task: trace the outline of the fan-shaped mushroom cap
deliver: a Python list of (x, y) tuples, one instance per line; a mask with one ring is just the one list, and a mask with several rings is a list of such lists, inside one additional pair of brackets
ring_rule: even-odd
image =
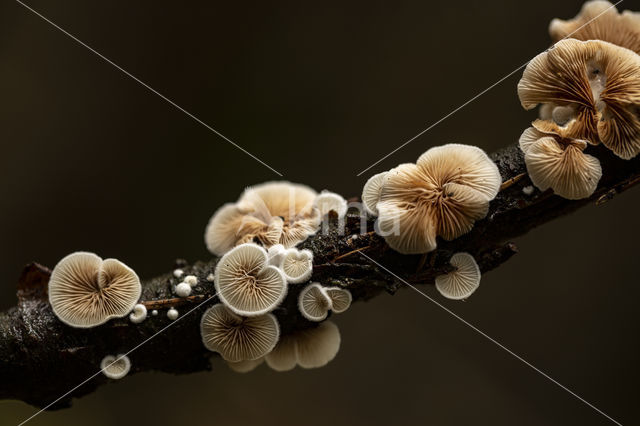
[(267, 247), (277, 244), (283, 244), (286, 248), (291, 247), (303, 241), (309, 236), (315, 234), (320, 225), (321, 218), (318, 211), (313, 204), (317, 194), (314, 190), (306, 186), (282, 181), (283, 182), (269, 182), (246, 189), (236, 204), (225, 204), (212, 217), (205, 232), (205, 239), (208, 249), (216, 255), (222, 255), (238, 244), (257, 241)]
[(522, 106), (526, 109), (530, 109), (541, 103), (566, 108), (556, 115), (555, 119), (567, 122), (555, 123), (554, 118), (534, 121), (533, 126), (546, 133), (554, 133), (567, 138), (585, 140), (593, 144), (602, 142), (618, 156), (628, 160), (640, 152), (640, 56), (627, 49), (602, 41), (582, 41), (567, 39), (559, 42), (551, 49), (537, 56), (528, 64), (518, 85), (518, 93)]
[(331, 310), (335, 313), (341, 313), (345, 311), (351, 306), (352, 298), (351, 291), (337, 287), (329, 287), (324, 290), (331, 300), (332, 307)]
[(305, 282), (311, 277), (313, 270), (313, 253), (308, 249), (300, 250), (292, 248), (287, 250), (282, 259), (280, 266), (286, 278), (287, 282), (294, 284)]
[(262, 357), (255, 360), (248, 360), (236, 362), (226, 362), (227, 366), (232, 370), (239, 373), (246, 373), (252, 371), (264, 362), (264, 358)]
[(339, 350), (341, 341), (339, 329), (333, 322), (325, 321), (320, 324), (316, 327), (304, 330), (298, 331), (290, 335), (283, 337), (273, 350), (265, 358), (268, 366), (274, 370), (279, 372), (288, 371), (299, 365), (303, 368), (318, 368), (323, 366), (334, 359)]
[(146, 319), (147, 315), (147, 309), (145, 305), (141, 304), (136, 304), (133, 309), (133, 312), (130, 313), (129, 318), (132, 323), (140, 323)]
[(572, 38), (580, 40), (602, 40), (631, 50), (640, 54), (640, 14), (628, 11), (619, 14), (614, 5), (607, 1), (596, 0), (585, 2), (580, 12), (574, 19), (568, 20), (553, 19), (549, 26), (549, 32), (553, 41), (557, 42), (565, 38)]
[(368, 179), (363, 188), (362, 196), (361, 196), (364, 208), (369, 214), (377, 216), (378, 212), (376, 205), (380, 199), (382, 188), (383, 183), (387, 172), (383, 172), (372, 176)]
[(217, 304), (205, 311), (201, 320), (201, 334), (204, 345), (209, 351), (218, 352), (226, 361), (236, 362), (259, 359), (271, 351), (279, 340), (279, 326), (275, 317), (271, 314), (249, 317), (241, 317), (222, 304)]
[(586, 198), (592, 195), (596, 188), (602, 174), (600, 163), (598, 159), (583, 152), (587, 145), (585, 141), (570, 139), (564, 139), (552, 134), (545, 134), (532, 127), (524, 131), (520, 139), (520, 146), (525, 155), (525, 161), (528, 173), (535, 186), (542, 191), (551, 188), (559, 196), (572, 200)]
[(266, 355), (265, 359), (268, 366), (275, 371), (282, 372), (291, 370), (296, 367), (297, 361), (296, 334), (283, 336), (278, 343), (270, 353)]
[(103, 374), (107, 377), (111, 379), (120, 379), (126, 376), (130, 370), (131, 364), (130, 359), (125, 355), (121, 354), (116, 356), (110, 355), (105, 356), (102, 360), (100, 366)]
[(236, 247), (221, 258), (216, 266), (214, 284), (221, 301), (237, 314), (247, 316), (261, 315), (274, 309), (285, 297), (287, 290), (286, 278), (283, 272), (276, 267), (268, 264), (268, 256), (265, 249), (255, 244), (247, 243)]
[(346, 215), (348, 206), (347, 205), (347, 201), (340, 195), (336, 193), (324, 190), (315, 198), (314, 205), (318, 210), (321, 216), (327, 215), (330, 211), (334, 211), (340, 219)]
[(457, 269), (447, 274), (436, 276), (435, 283), (437, 289), (444, 297), (455, 300), (467, 299), (479, 286), (481, 275), (479, 268), (473, 256), (467, 253), (455, 253), (450, 260), (450, 264)]
[(317, 322), (324, 320), (327, 316), (328, 312), (332, 307), (331, 300), (322, 286), (317, 283), (311, 283), (302, 290), (299, 296), (298, 302), (298, 306), (301, 313), (308, 320)]
[(501, 176), (495, 163), (479, 148), (455, 143), (429, 149), (419, 158), (416, 164), (403, 164), (389, 171), (385, 176), (380, 199), (377, 205), (379, 214), (378, 225), (379, 232), (393, 249), (404, 254), (426, 253), (436, 248), (436, 235), (448, 240), (454, 239), (470, 231), (475, 221), (484, 218), (487, 214), (489, 203), (498, 193), (501, 183)]
[(54, 313), (62, 322), (73, 327), (86, 328), (93, 327), (104, 323), (112, 318), (126, 316), (133, 308), (141, 294), (141, 286), (139, 278), (134, 271), (123, 263), (115, 259), (109, 259), (103, 260), (95, 254), (86, 252), (76, 252), (65, 257), (55, 267), (50, 278), (48, 288), (49, 300)]

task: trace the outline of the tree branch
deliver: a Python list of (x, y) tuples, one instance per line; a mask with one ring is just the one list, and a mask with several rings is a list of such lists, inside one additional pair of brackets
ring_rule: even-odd
[[(18, 399), (39, 407), (46, 406), (97, 372), (104, 355), (125, 353), (155, 334), (161, 332), (130, 354), (132, 365), (130, 374), (153, 370), (179, 374), (210, 369), (211, 354), (202, 345), (199, 333), (199, 322), (203, 311), (218, 301), (212, 284), (205, 279), (214, 269), (218, 259), (214, 259), (189, 265), (183, 260), (173, 265), (199, 278), (199, 283), (194, 289), (194, 295), (188, 298), (175, 298), (171, 289), (178, 281), (170, 272), (143, 282), (142, 301), (148, 308), (162, 310), (157, 317), (150, 316), (141, 324), (133, 324), (126, 318), (114, 320), (93, 329), (76, 329), (66, 326), (53, 315), (46, 294), (50, 270), (36, 263), (26, 266), (19, 280), (17, 305), (0, 315), (0, 398)], [(518, 251), (510, 240), (536, 227), (591, 203), (602, 205), (619, 193), (640, 182), (640, 157), (630, 161), (620, 160), (601, 146), (588, 149), (602, 161), (603, 174), (598, 189), (589, 199), (570, 201), (554, 195), (549, 191), (526, 195), (521, 189), (530, 185), (521, 151), (514, 145), (493, 154), (492, 158), (498, 165), (504, 182), (502, 190), (491, 203), (488, 216), (477, 223), (469, 234), (450, 242), (439, 240), (437, 250), (426, 255), (400, 255), (389, 248), (381, 237), (373, 232), (373, 218), (350, 213), (345, 220), (345, 232), (341, 232), (337, 218), (332, 218), (326, 232), (320, 232), (300, 245), (314, 252), (313, 281), (351, 289), (354, 301), (365, 301), (385, 291), (392, 293), (404, 285), (359, 254), (364, 253), (413, 284), (432, 284), (435, 276), (452, 270), (447, 261), (454, 252), (465, 251), (474, 255), (483, 273), (498, 267)], [(282, 335), (298, 329), (315, 326), (297, 312), (297, 297), (303, 285), (292, 285), (285, 301), (274, 312), (280, 322)], [(72, 398), (90, 393), (108, 380), (101, 373), (54, 404), (53, 409), (69, 406)], [(181, 317), (173, 323), (166, 317), (166, 308), (179, 307)]]

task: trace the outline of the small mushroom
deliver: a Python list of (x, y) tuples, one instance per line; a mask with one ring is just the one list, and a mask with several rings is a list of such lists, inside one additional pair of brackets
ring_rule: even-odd
[(550, 118), (548, 114), (531, 124), (539, 131), (556, 134), (564, 138), (582, 140), (594, 145), (601, 142), (620, 158), (631, 159), (640, 152), (640, 56), (628, 49), (598, 40), (584, 41), (568, 39), (559, 42), (551, 49), (538, 55), (528, 64), (518, 85), (518, 93), (522, 106), (528, 110), (540, 104), (552, 104), (547, 108), (554, 108)]
[(341, 313), (346, 311), (350, 307), (352, 300), (352, 296), (350, 291), (339, 287), (329, 287), (324, 289), (331, 300), (332, 309), (331, 307), (332, 312), (337, 313)]
[(382, 172), (370, 177), (364, 185), (362, 195), (361, 197), (365, 211), (370, 214), (376, 216), (379, 214), (376, 206), (380, 199), (383, 183), (387, 172)]
[(298, 302), (298, 306), (301, 313), (308, 320), (317, 322), (322, 321), (327, 317), (328, 312), (332, 307), (331, 300), (322, 286), (318, 283), (311, 283), (302, 290), (299, 296)]
[(179, 315), (179, 311), (174, 308), (170, 308), (167, 312), (167, 316), (169, 320), (173, 321), (177, 319)]
[(157, 316), (158, 315), (158, 311), (154, 309), (154, 310), (151, 311), (151, 315), (153, 316)]
[(314, 205), (318, 210), (321, 216), (327, 215), (330, 211), (334, 211), (337, 214), (338, 218), (342, 218), (346, 215), (348, 206), (347, 205), (347, 201), (340, 195), (336, 193), (324, 190), (314, 199)]
[(132, 323), (140, 323), (146, 319), (147, 315), (147, 308), (142, 304), (136, 304), (134, 307), (132, 312), (130, 313), (129, 318)]
[(93, 327), (104, 323), (112, 318), (123, 317), (130, 313), (140, 296), (141, 292), (140, 280), (134, 271), (123, 263), (115, 259), (109, 259), (103, 260), (95, 254), (86, 252), (76, 252), (65, 257), (56, 265), (51, 275), (48, 287), (49, 301), (55, 314), (62, 322), (73, 327), (84, 328)]
[(234, 371), (240, 373), (247, 373), (253, 370), (259, 366), (264, 362), (264, 358), (262, 357), (255, 360), (247, 360), (236, 362), (231, 362), (227, 361), (226, 363), (229, 368)]
[(269, 264), (279, 267), (280, 266), (285, 255), (287, 251), (282, 244), (278, 244), (270, 247), (267, 252), (268, 254)]
[(455, 144), (449, 144), (430, 149), (420, 156), (416, 164), (403, 164), (389, 171), (384, 178), (380, 199), (377, 205), (379, 216), (377, 224), (377, 232), (384, 237), (390, 247), (402, 254), (415, 254), (433, 251), (437, 246), (436, 237), (440, 236), (446, 240), (452, 240), (470, 231), (475, 221), (484, 218), (488, 211), (489, 203), (498, 193), (501, 183), (501, 176), (495, 163), (480, 149), (474, 146)]
[(194, 275), (189, 275), (185, 277), (183, 281), (193, 287), (194, 286), (198, 284), (198, 278)]
[(186, 282), (182, 282), (175, 286), (175, 294), (182, 298), (187, 297), (191, 294), (192, 289), (190, 285)]
[(222, 304), (218, 304), (206, 310), (201, 320), (201, 334), (204, 346), (210, 351), (217, 352), (227, 361), (236, 363), (241, 361), (256, 360), (264, 356), (272, 350), (278, 341), (279, 337), (279, 326), (275, 317), (271, 314), (249, 317), (241, 317)]
[(266, 313), (274, 309), (285, 297), (287, 290), (286, 278), (283, 272), (275, 266), (268, 264), (268, 255), (265, 249), (255, 244), (247, 243), (236, 247), (223, 256), (215, 267), (215, 286), (218, 296), (222, 302), (237, 314), (245, 316), (254, 316)]
[(130, 370), (131, 364), (130, 360), (125, 354), (121, 354), (116, 356), (110, 355), (105, 356), (102, 360), (100, 366), (102, 373), (107, 377), (111, 379), (120, 379), (126, 376)]
[(602, 40), (631, 50), (640, 55), (640, 14), (629, 11), (625, 11), (620, 15), (614, 5), (607, 1), (596, 0), (585, 2), (580, 12), (574, 19), (568, 20), (552, 19), (548, 30), (554, 43), (569, 37), (580, 40)]
[(589, 197), (593, 194), (602, 175), (602, 170), (598, 159), (583, 152), (587, 146), (587, 142), (575, 139), (562, 138), (553, 134), (546, 134), (531, 127), (524, 131), (520, 139), (520, 147), (525, 155), (525, 162), (528, 173), (534, 185), (542, 191), (550, 188), (558, 195), (567, 199), (575, 200)]
[(435, 285), (437, 289), (444, 297), (455, 300), (460, 300), (468, 298), (479, 286), (481, 277), (479, 268), (473, 256), (467, 253), (461, 252), (453, 255), (450, 260), (450, 264), (456, 269), (448, 274), (439, 275), (435, 279)]
[(184, 271), (181, 269), (175, 269), (173, 272), (174, 277), (176, 278), (180, 278), (184, 275)]
[(313, 253), (308, 249), (300, 250), (292, 248), (287, 250), (282, 259), (280, 266), (285, 276), (288, 283), (295, 284), (301, 283), (307, 281), (311, 277), (313, 270)]

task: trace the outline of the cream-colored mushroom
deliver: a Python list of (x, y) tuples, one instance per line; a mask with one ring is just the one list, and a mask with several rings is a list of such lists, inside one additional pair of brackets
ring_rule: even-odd
[(332, 312), (337, 313), (341, 313), (346, 311), (350, 307), (352, 300), (352, 296), (350, 291), (339, 287), (326, 287), (325, 291), (331, 301), (331, 308)]
[(140, 323), (146, 319), (147, 315), (147, 309), (145, 305), (141, 304), (136, 304), (134, 307), (132, 312), (130, 313), (129, 318), (132, 323)]
[(216, 255), (222, 255), (238, 244), (250, 242), (258, 242), (268, 248), (273, 245), (282, 244), (287, 248), (292, 247), (303, 241), (309, 236), (315, 234), (320, 226), (321, 218), (318, 210), (313, 204), (317, 194), (314, 190), (306, 186), (287, 182), (269, 182), (248, 188), (241, 196), (237, 203), (224, 205), (212, 216), (205, 233), (205, 239), (208, 249)]
[(327, 316), (328, 312), (332, 307), (331, 300), (322, 286), (317, 283), (311, 283), (302, 290), (299, 296), (298, 302), (298, 306), (301, 313), (308, 320), (317, 322), (324, 320)]
[(245, 316), (261, 315), (272, 310), (280, 304), (287, 292), (287, 284), (285, 275), (279, 268), (268, 264), (268, 255), (265, 249), (255, 244), (247, 243), (236, 247), (223, 256), (216, 266), (214, 284), (221, 301), (237, 314)]
[(287, 251), (282, 244), (279, 244), (269, 247), (268, 252), (267, 250), (269, 264), (279, 267), (280, 266), (285, 255)]
[(116, 356), (110, 355), (105, 356), (102, 360), (100, 366), (102, 373), (107, 377), (111, 379), (120, 379), (126, 376), (130, 370), (131, 364), (130, 360), (125, 354), (121, 354)]
[(308, 249), (300, 250), (292, 248), (287, 250), (282, 259), (280, 266), (286, 278), (287, 282), (293, 284), (302, 283), (306, 281), (311, 277), (313, 270), (313, 253)]
[(439, 275), (435, 279), (435, 285), (437, 289), (444, 297), (455, 300), (467, 299), (479, 286), (481, 277), (480, 270), (473, 256), (467, 253), (455, 253), (450, 260), (450, 264), (456, 269), (448, 274)]
[(333, 211), (337, 214), (338, 218), (342, 218), (346, 215), (347, 211), (347, 201), (340, 195), (336, 193), (324, 190), (314, 199), (314, 205), (318, 210), (321, 216), (329, 214), (329, 212)]
[(140, 280), (134, 271), (123, 263), (115, 259), (109, 259), (103, 260), (95, 254), (86, 252), (75, 252), (62, 259), (55, 267), (50, 278), (48, 288), (49, 300), (54, 313), (62, 322), (73, 327), (86, 328), (93, 327), (104, 323), (112, 318), (123, 317), (130, 313), (140, 296), (141, 292)]
[(376, 205), (380, 199), (383, 183), (387, 172), (383, 172), (372, 176), (368, 179), (363, 188), (362, 196), (361, 196), (364, 208), (369, 214), (377, 216), (378, 212)]
[(455, 143), (429, 149), (419, 158), (416, 164), (403, 164), (389, 171), (384, 178), (380, 200), (377, 204), (379, 215), (377, 226), (377, 232), (383, 236), (390, 247), (403, 254), (428, 253), (436, 248), (436, 237), (440, 236), (446, 240), (452, 240), (466, 233), (472, 229), (474, 222), (486, 216), (490, 202), (498, 193), (501, 182), (501, 176), (495, 163), (480, 148)]
[(573, 200), (587, 198), (593, 194), (602, 175), (602, 170), (598, 159), (583, 152), (587, 145), (585, 141), (563, 138), (553, 134), (546, 134), (531, 127), (524, 131), (520, 139), (520, 147), (525, 154), (525, 162), (528, 173), (534, 185), (542, 191), (550, 188), (561, 197)]
[(201, 320), (201, 335), (204, 345), (208, 350), (219, 353), (224, 360), (236, 363), (241, 361), (256, 360), (264, 356), (274, 348), (279, 338), (279, 326), (275, 317), (271, 313), (252, 317), (241, 317), (222, 304), (217, 304), (205, 311)]
[(631, 50), (640, 54), (640, 15), (636, 12), (625, 11), (620, 15), (614, 5), (607, 1), (596, 0), (585, 2), (580, 12), (574, 19), (568, 20), (553, 19), (549, 26), (549, 32), (553, 41), (557, 42), (565, 38), (572, 38), (580, 40), (602, 40)]
[(537, 56), (528, 64), (518, 85), (518, 93), (522, 106), (529, 110), (540, 104), (552, 104), (554, 113), (532, 123), (535, 128), (545, 133), (554, 133), (564, 138), (583, 140), (593, 144), (601, 142), (623, 160), (632, 158), (640, 152), (640, 119), (637, 114), (640, 109), (640, 56), (629, 50), (603, 41), (583, 41), (567, 39), (559, 42), (551, 49)]

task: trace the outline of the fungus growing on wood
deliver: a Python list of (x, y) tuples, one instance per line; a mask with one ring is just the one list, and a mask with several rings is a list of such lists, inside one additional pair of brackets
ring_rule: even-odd
[(146, 319), (147, 315), (147, 308), (142, 304), (136, 304), (134, 307), (132, 312), (130, 313), (129, 318), (132, 323), (140, 323)]
[(362, 196), (361, 197), (365, 211), (370, 214), (376, 216), (379, 214), (376, 206), (380, 198), (383, 183), (387, 172), (383, 172), (372, 176), (368, 179), (363, 188)]
[(525, 130), (520, 138), (519, 144), (525, 155), (525, 162), (529, 176), (534, 185), (542, 191), (550, 188), (558, 195), (564, 198), (573, 200), (587, 198), (593, 194), (602, 175), (602, 170), (598, 159), (583, 152), (587, 145), (585, 141), (575, 139), (563, 138), (553, 134), (545, 134), (532, 127)]
[(536, 129), (545, 133), (553, 133), (565, 138), (583, 140), (593, 144), (601, 142), (618, 156), (624, 159), (634, 158), (640, 150), (640, 56), (629, 50), (603, 41), (582, 41), (567, 39), (559, 42), (551, 49), (538, 55), (528, 64), (518, 85), (518, 93), (522, 106), (528, 110), (545, 103), (553, 110), (551, 117), (544, 113), (544, 119), (537, 120), (532, 124)]
[(318, 283), (311, 283), (300, 292), (298, 300), (298, 306), (301, 313), (308, 320), (317, 322), (324, 320), (327, 316), (328, 312), (332, 307), (331, 299), (330, 298), (323, 287)]
[(191, 286), (194, 286), (198, 284), (198, 278), (194, 275), (189, 275), (185, 277), (183, 281)]
[(55, 314), (62, 322), (73, 327), (86, 328), (93, 327), (104, 323), (112, 318), (123, 317), (130, 313), (140, 296), (141, 292), (140, 280), (134, 271), (123, 263), (115, 259), (109, 259), (103, 260), (95, 254), (86, 252), (75, 252), (62, 259), (55, 267), (51, 275), (48, 286), (49, 301)]
[(631, 50), (640, 54), (640, 14), (636, 12), (626, 11), (620, 14), (612, 3), (606, 1), (596, 0), (585, 2), (577, 16), (570, 20), (553, 19), (549, 26), (549, 33), (554, 43), (566, 38), (572, 38), (580, 40), (602, 40)]
[(337, 287), (329, 287), (324, 290), (331, 301), (331, 308), (332, 312), (337, 313), (341, 313), (346, 311), (350, 307), (352, 300), (351, 291)]
[(308, 249), (300, 250), (293, 248), (289, 248), (283, 256), (280, 266), (285, 276), (288, 283), (295, 284), (305, 282), (311, 277), (313, 270), (313, 253)]
[(279, 340), (279, 326), (275, 317), (271, 313), (252, 317), (243, 317), (235, 313), (224, 305), (218, 304), (205, 311), (201, 320), (201, 333), (203, 344), (208, 350), (219, 353), (224, 360), (236, 363), (241, 361), (256, 360), (262, 357), (271, 351)]
[(430, 149), (420, 156), (416, 164), (403, 164), (389, 171), (385, 175), (380, 198), (377, 207), (379, 214), (378, 225), (378, 233), (382, 235), (390, 247), (403, 254), (413, 254), (430, 252), (436, 248), (436, 237), (439, 236), (447, 240), (455, 239), (471, 230), (475, 221), (484, 218), (487, 214), (489, 203), (498, 193), (501, 182), (501, 177), (497, 167), (484, 151), (474, 146), (455, 144), (449, 144)]
[(102, 360), (100, 366), (103, 374), (107, 377), (111, 379), (120, 379), (126, 376), (130, 370), (131, 364), (130, 359), (126, 355), (122, 354), (117, 356), (109, 355), (105, 356)]
[(467, 253), (455, 253), (450, 260), (450, 264), (456, 269), (448, 274), (439, 275), (435, 279), (435, 285), (437, 289), (444, 297), (455, 300), (460, 300), (468, 298), (479, 286), (481, 277), (479, 268), (473, 256)]
[(318, 210), (320, 215), (323, 216), (329, 214), (330, 211), (334, 211), (337, 215), (339, 219), (345, 216), (347, 212), (347, 201), (340, 195), (336, 193), (324, 190), (314, 199), (314, 205)]
[(190, 285), (186, 282), (182, 282), (175, 286), (175, 293), (180, 297), (188, 297), (191, 293), (192, 289)]
[(307, 186), (285, 182), (268, 182), (246, 189), (236, 204), (226, 204), (215, 213), (208, 224), (205, 234), (205, 240), (210, 251), (217, 255), (222, 255), (238, 244), (250, 242), (258, 242), (268, 248), (276, 244), (281, 244), (288, 248), (296, 245), (317, 232), (321, 219), (318, 209), (314, 207), (314, 201), (317, 195), (315, 191)]
[(287, 284), (285, 275), (279, 268), (268, 264), (268, 255), (265, 249), (255, 244), (247, 243), (236, 247), (223, 256), (216, 265), (215, 274), (215, 286), (218, 296), (222, 302), (237, 314), (245, 316), (261, 315), (274, 309), (285, 297), (287, 290)]

